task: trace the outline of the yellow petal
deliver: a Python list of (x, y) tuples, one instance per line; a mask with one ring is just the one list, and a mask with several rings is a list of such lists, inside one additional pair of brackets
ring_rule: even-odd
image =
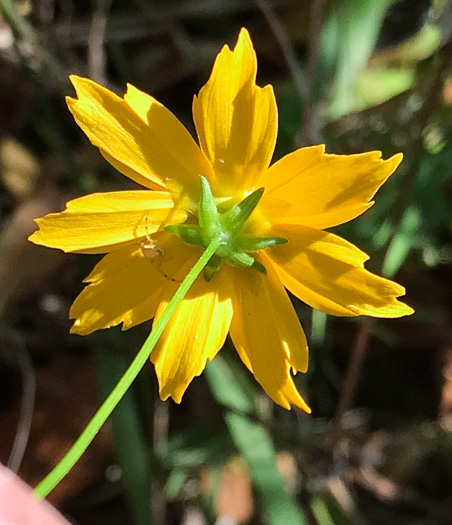
[(267, 270), (267, 275), (263, 275), (252, 269), (230, 268), (234, 275), (233, 316), (230, 332), (234, 344), (241, 358), (267, 393), (275, 402), (288, 409), (294, 405), (309, 413), (310, 409), (298, 391), (293, 381), (291, 370), (306, 372), (308, 364), (308, 351), (306, 339), (292, 305), (270, 262), (263, 261)]
[(174, 224), (182, 222), (186, 219), (186, 212), (179, 209), (174, 209), (172, 200), (168, 192), (146, 191), (142, 190), (92, 194), (67, 202), (67, 209), (60, 213), (53, 213), (35, 220), (40, 229), (31, 235), (30, 240), (34, 243), (54, 248), (59, 248), (66, 252), (95, 253), (104, 253), (118, 248), (123, 243), (132, 241), (138, 243), (146, 237), (163, 228), (168, 223)]
[(333, 315), (346, 316), (354, 316), (363, 315), (393, 318), (413, 314), (413, 309), (396, 299), (405, 294), (405, 289), (397, 283), (373, 274), (363, 268), (364, 261), (369, 258), (366, 254), (343, 239), (330, 233), (295, 225), (278, 225), (272, 230), (272, 234), (289, 239), (287, 244), (269, 248), (266, 252), (276, 266), (276, 270), (284, 286), (300, 299), (312, 307)]
[[(154, 364), (158, 378), (161, 398), (165, 399), (170, 396), (179, 404), (187, 387), (193, 378), (201, 374), (205, 367), (207, 360), (212, 360), (223, 345), (228, 332), (232, 315), (232, 309), (230, 297), (228, 280), (224, 278), (222, 267), (208, 283), (202, 275), (199, 276), (174, 314), (164, 331), (151, 355), (151, 359)], [(167, 287), (163, 298), (154, 321), (155, 325), (177, 288), (177, 282)], [(185, 268), (187, 273), (194, 261), (191, 261)]]
[(171, 112), (151, 97), (130, 86), (124, 100), (107, 89), (88, 79), (70, 76), (79, 99), (66, 98), (69, 108), (77, 122), (90, 140), (115, 167), (137, 182), (152, 189), (161, 189), (167, 187), (172, 193), (199, 190), (199, 173), (209, 177), (210, 166), (189, 133)]
[(157, 310), (164, 287), (173, 279), (186, 257), (191, 257), (194, 252), (175, 237), (162, 232), (162, 234), (156, 234), (156, 241), (161, 247), (160, 252), (153, 257), (146, 257), (139, 246), (127, 246), (105, 256), (84, 281), (91, 283), (77, 297), (70, 310), (70, 317), (76, 320), (70, 332), (85, 335), (99, 329), (111, 327), (123, 323), (123, 330), (153, 318)]
[(242, 29), (233, 52), (225, 45), (216, 59), (210, 79), (193, 101), (193, 115), (202, 150), (213, 166), (217, 177), (217, 185), (213, 184), (214, 195), (224, 195), (239, 194), (238, 189), (246, 190), (252, 188), (255, 182), (270, 163), (274, 148), (277, 130), (277, 109), (272, 86), (261, 88), (255, 85), (257, 66), (256, 57), (250, 37), (246, 30)]
[(257, 183), (266, 189), (259, 207), (272, 222), (299, 224), (320, 229), (330, 228), (353, 219), (365, 211), (373, 204), (371, 200), (378, 189), (394, 171), (402, 160), (402, 154), (395, 155), (386, 161), (381, 159), (381, 152), (376, 151), (355, 155), (342, 156), (325, 154), (323, 145), (300, 149), (287, 155), (273, 165)]

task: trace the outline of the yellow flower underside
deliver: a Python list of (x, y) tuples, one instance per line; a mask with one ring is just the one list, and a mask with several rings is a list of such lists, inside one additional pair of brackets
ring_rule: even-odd
[(284, 287), (310, 306), (334, 315), (351, 316), (398, 317), (411, 314), (413, 309), (396, 299), (405, 293), (404, 287), (367, 271), (363, 265), (369, 256), (340, 237), (322, 230), (351, 220), (370, 208), (374, 194), (401, 162), (401, 154), (382, 161), (380, 151), (342, 157), (324, 153), (324, 145), (299, 149), (269, 167), (277, 134), (277, 109), (271, 85), (261, 88), (256, 85), (257, 60), (248, 32), (243, 28), (233, 51), (225, 46), (218, 55), (210, 79), (193, 101), (193, 114), (200, 148), (179, 121), (152, 97), (129, 85), (123, 98), (87, 79), (71, 76), (78, 98), (68, 98), (68, 106), (85, 134), (115, 168), (147, 189), (90, 195), (69, 202), (65, 211), (36, 220), (40, 229), (30, 237), (33, 242), (70, 252), (107, 253), (85, 281), (89, 283), (71, 306), (70, 317), (75, 319), (72, 331), (81, 335), (119, 324), (125, 329), (153, 318), (155, 323), (201, 251), (163, 230), (165, 226), (194, 220), (200, 195), (200, 174), (208, 180), (215, 197), (231, 205), (261, 186), (266, 190), (249, 223), (255, 233), (286, 238), (288, 243), (268, 248), (257, 255), (266, 268), (267, 274), (223, 264), (209, 282), (200, 276), (174, 314), (152, 354), (162, 398), (171, 397), (179, 403), (191, 380), (202, 373), (208, 360), (214, 359), (229, 332), (241, 359), (273, 401), (288, 409), (293, 405), (309, 412), (309, 408), (298, 391), (292, 374), (308, 369), (307, 341)]

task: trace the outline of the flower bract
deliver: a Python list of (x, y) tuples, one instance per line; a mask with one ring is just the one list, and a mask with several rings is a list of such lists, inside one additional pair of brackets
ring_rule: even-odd
[(93, 194), (67, 202), (66, 210), (35, 220), (40, 228), (31, 237), (32, 242), (70, 252), (106, 254), (86, 279), (87, 285), (73, 304), (69, 314), (75, 321), (71, 331), (82, 335), (122, 323), (123, 330), (152, 319), (158, 320), (182, 280), (212, 238), (221, 238), (221, 245), (174, 314), (151, 355), (158, 378), (161, 397), (180, 401), (191, 380), (202, 373), (208, 360), (212, 360), (223, 345), (229, 332), (240, 358), (269, 396), (284, 408), (294, 406), (310, 411), (294, 382), (294, 373), (308, 370), (308, 351), (306, 338), (285, 288), (310, 306), (332, 315), (394, 318), (411, 314), (413, 309), (396, 299), (405, 293), (404, 288), (363, 268), (368, 256), (348, 241), (324, 230), (355, 219), (373, 204), (372, 197), (401, 162), (400, 154), (383, 161), (380, 151), (346, 156), (326, 154), (323, 145), (298, 149), (270, 166), (277, 133), (277, 108), (272, 86), (256, 86), (257, 59), (248, 32), (243, 28), (233, 51), (226, 45), (217, 56), (210, 79), (193, 100), (193, 116), (200, 146), (171, 112), (150, 96), (130, 85), (122, 98), (89, 79), (71, 76), (78, 97), (66, 99), (76, 122), (111, 165), (146, 189)]

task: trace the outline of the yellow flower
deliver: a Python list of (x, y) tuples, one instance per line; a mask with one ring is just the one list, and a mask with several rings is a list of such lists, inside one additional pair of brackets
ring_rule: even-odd
[[(382, 161), (380, 151), (348, 156), (325, 155), (323, 145), (299, 149), (270, 166), (277, 133), (277, 109), (272, 86), (256, 86), (257, 59), (248, 32), (243, 28), (233, 51), (226, 45), (217, 56), (210, 79), (193, 101), (193, 115), (200, 146), (170, 112), (150, 96), (129, 85), (123, 99), (89, 79), (71, 76), (78, 98), (66, 100), (75, 120), (110, 164), (148, 190), (124, 191), (89, 195), (69, 202), (66, 210), (36, 220), (40, 229), (31, 236), (32, 242), (74, 253), (107, 253), (86, 279), (89, 284), (75, 300), (69, 314), (75, 321), (71, 332), (85, 334), (122, 323), (123, 330), (153, 318), (155, 324), (210, 237), (227, 223), (235, 232), (213, 258), (211, 266), (200, 275), (168, 324), (152, 354), (163, 400), (170, 396), (179, 403), (189, 383), (204, 370), (207, 360), (213, 359), (229, 333), (241, 359), (274, 402), (288, 409), (293, 405), (310, 411), (293, 382), (292, 373), (307, 371), (308, 353), (306, 339), (284, 287), (310, 306), (333, 315), (346, 316), (401, 317), (414, 311), (396, 299), (406, 292), (402, 286), (366, 271), (363, 266), (368, 256), (346, 240), (323, 230), (353, 219), (371, 207), (374, 194), (401, 162), (402, 154)], [(209, 197), (213, 219), (202, 217)], [(241, 212), (240, 226), (231, 226)]]

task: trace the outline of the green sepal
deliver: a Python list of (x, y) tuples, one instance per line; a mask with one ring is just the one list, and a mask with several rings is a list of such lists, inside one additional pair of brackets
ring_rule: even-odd
[(183, 224), (181, 225), (169, 225), (164, 228), (166, 231), (179, 237), (181, 240), (190, 245), (194, 245), (199, 246), (203, 248), (204, 246), (203, 238), (201, 229), (198, 225), (188, 224)]
[(204, 278), (207, 282), (211, 280), (214, 275), (218, 270), (220, 267), (222, 263), (222, 258), (217, 255), (214, 254), (209, 261), (204, 269)]
[(214, 254), (209, 261), (206, 266), (212, 268), (216, 268), (217, 270), (220, 266), (222, 261), (222, 257), (218, 256), (219, 255)]
[(266, 267), (247, 252), (257, 252), (268, 247), (287, 243), (286, 239), (279, 237), (254, 237), (243, 232), (245, 224), (262, 197), (264, 192), (264, 188), (258, 189), (223, 214), (219, 212), (206, 177), (200, 176), (201, 184), (201, 197), (198, 209), (198, 224), (192, 224), (170, 225), (165, 227), (166, 231), (177, 236), (187, 244), (198, 246), (204, 249), (214, 241), (218, 242), (216, 251), (204, 269), (204, 278), (208, 282), (219, 269), (224, 259), (236, 267), (252, 268), (266, 275)]
[(267, 273), (267, 271), (264, 265), (258, 261), (256, 260), (254, 260), (254, 262), (252, 266), (252, 268), (256, 270), (260, 273), (266, 275)]
[(237, 238), (237, 242), (241, 249), (246, 252), (255, 252), (272, 246), (284, 244), (288, 242), (287, 239), (279, 237), (260, 237), (245, 236)]
[(228, 259), (233, 265), (241, 267), (252, 267), (255, 261), (253, 257), (249, 255), (242, 251), (234, 251), (228, 255)]
[(208, 240), (212, 239), (218, 235), (220, 216), (207, 179), (201, 175), (200, 177), (201, 181), (201, 198), (199, 208), (199, 214), (198, 218), (200, 227), (203, 233), (204, 239)]
[(259, 188), (239, 203), (234, 206), (228, 211), (221, 216), (221, 221), (223, 228), (229, 232), (231, 236), (235, 235), (237, 232), (241, 231), (251, 214), (259, 202), (264, 192), (264, 188)]

